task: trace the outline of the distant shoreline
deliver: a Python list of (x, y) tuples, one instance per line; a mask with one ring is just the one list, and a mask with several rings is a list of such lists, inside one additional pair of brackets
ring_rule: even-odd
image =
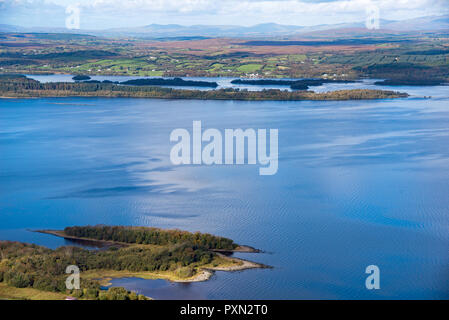
[(2, 75), (0, 79), (0, 97), (28, 98), (57, 97), (104, 97), (113, 98), (117, 97), (136, 98), (167, 99), (202, 100), (232, 100), (255, 101), (307, 101), (311, 100), (322, 101), (370, 100), (379, 99), (408, 98), (409, 94), (393, 91), (369, 89), (358, 89), (342, 90), (319, 93), (303, 90), (291, 91), (275, 89), (269, 89), (258, 91), (241, 90), (237, 88), (225, 88), (214, 90), (189, 90), (140, 85), (124, 85), (107, 82), (98, 82), (94, 83), (84, 82), (54, 82), (42, 83), (22, 75)]
[(148, 88), (153, 89), (155, 94), (145, 94), (111, 91), (106, 90), (86, 93), (72, 92), (64, 92), (54, 91), (50, 92), (40, 91), (30, 91), (18, 94), (14, 92), (9, 93), (0, 91), (0, 99), (28, 99), (51, 98), (131, 98), (149, 99), (170, 100), (227, 101), (352, 101), (375, 100), (408, 98), (409, 94), (403, 92), (369, 89), (358, 89), (342, 90), (319, 93), (311, 91), (292, 92), (282, 91), (278, 89), (270, 89), (265, 91), (240, 91), (232, 89), (221, 89), (214, 91), (188, 90), (182, 90), (172, 89), (170, 93), (157, 91), (166, 88), (153, 87)]

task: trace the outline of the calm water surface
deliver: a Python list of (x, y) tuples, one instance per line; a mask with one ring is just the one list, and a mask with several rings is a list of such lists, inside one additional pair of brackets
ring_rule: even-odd
[[(0, 99), (0, 239), (19, 240), (54, 247), (67, 244), (63, 239), (31, 232), (26, 229), (61, 228), (70, 225), (101, 224), (153, 226), (207, 232), (232, 238), (237, 242), (266, 250), (264, 254), (241, 254), (237, 256), (272, 265), (274, 269), (227, 273), (218, 271), (210, 281), (190, 284), (172, 284), (163, 280), (117, 279), (112, 282), (157, 298), (260, 299), (348, 298), (353, 299), (399, 298), (449, 298), (449, 87), (396, 87), (412, 94), (411, 98), (398, 100), (327, 102), (255, 102), (80, 98)], [(258, 166), (172, 166), (169, 159), (171, 131), (176, 128), (191, 128), (193, 120), (201, 120), (204, 128), (279, 128), (279, 172), (273, 176), (258, 176)], [(371, 264), (379, 265), (381, 272), (381, 290), (369, 291), (365, 289), (365, 267)]]
[[(277, 86), (269, 85), (271, 86), (248, 85), (235, 85), (230, 82), (235, 79), (235, 77), (231, 78), (227, 77), (184, 77), (182, 79), (198, 81), (217, 82), (218, 86), (217, 89), (226, 88), (234, 88), (245, 89), (251, 91), (260, 91), (264, 89), (271, 88), (291, 91), (290, 86)], [(52, 82), (76, 82), (72, 79), (74, 75), (62, 74), (56, 74), (52, 75), (27, 75), (27, 77), (34, 79), (43, 83)], [(171, 79), (174, 77), (153, 77), (131, 76), (120, 76), (98, 75), (92, 75), (90, 80), (95, 80), (102, 81), (106, 80), (123, 82), (129, 80), (147, 78), (166, 78)], [(185, 86), (165, 86), (178, 89), (208, 90), (214, 90), (214, 88), (207, 87)]]

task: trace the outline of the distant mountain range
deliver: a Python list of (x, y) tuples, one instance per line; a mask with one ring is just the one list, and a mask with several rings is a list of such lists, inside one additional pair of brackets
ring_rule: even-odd
[[(364, 31), (372, 32), (365, 28), (365, 22), (358, 22), (356, 23), (350, 23), (327, 25), (308, 26), (282, 25), (274, 23), (265, 23), (247, 27), (245, 26), (221, 25), (200, 25), (184, 26), (176, 24), (161, 25), (159, 24), (153, 24), (141, 27), (123, 28), (117, 28), (101, 30), (70, 30), (63, 28), (47, 28), (39, 27), (31, 28), (0, 24), (0, 32), (9, 32), (26, 33), (30, 32), (49, 33), (70, 33), (85, 34), (108, 37), (131, 37), (151, 39), (165, 39), (169, 38), (178, 39), (183, 39), (221, 37), (236, 37), (240, 38), (269, 37), (277, 37), (282, 36), (291, 38), (291, 37), (309, 34), (318, 34), (324, 31), (331, 33), (338, 33), (338, 30), (358, 30), (359, 33)], [(399, 21), (381, 20), (380, 23), (381, 30), (376, 30), (375, 32), (389, 31), (402, 32), (449, 30), (449, 15), (432, 16)]]

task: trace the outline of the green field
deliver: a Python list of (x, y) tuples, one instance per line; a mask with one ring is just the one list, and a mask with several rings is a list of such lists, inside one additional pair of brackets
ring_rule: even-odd
[(261, 69), (264, 66), (261, 64), (244, 64), (246, 65), (242, 65), (237, 68), (238, 71), (248, 73), (252, 73), (257, 71)]
[[(0, 73), (56, 73), (73, 74), (183, 77), (187, 76), (198, 77), (245, 77), (256, 74), (261, 78), (318, 78), (355, 79), (362, 77), (384, 77), (388, 79), (406, 77), (449, 80), (449, 36), (445, 33), (433, 36), (405, 35), (401, 38), (378, 34), (375, 45), (365, 45), (363, 37), (350, 46), (338, 45), (338, 39), (333, 39), (337, 45), (325, 47), (304, 46), (300, 47), (285, 47), (269, 43), (261, 49), (236, 40), (218, 39), (211, 43), (206, 40), (202, 41), (203, 47), (198, 46), (198, 41), (185, 41), (172, 44), (169, 40), (156, 46), (152, 41), (98, 38), (93, 36), (53, 34), (23, 34), (3, 33), (4, 40), (0, 44)], [(426, 67), (426, 72), (416, 72), (420, 67)], [(408, 65), (408, 71), (404, 70), (404, 65)], [(385, 65), (390, 66), (386, 71)], [(217, 46), (216, 41), (222, 44)]]

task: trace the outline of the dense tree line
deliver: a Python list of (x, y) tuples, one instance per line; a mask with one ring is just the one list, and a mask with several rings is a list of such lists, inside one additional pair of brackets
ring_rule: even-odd
[(65, 234), (76, 237), (130, 243), (141, 244), (166, 245), (181, 244), (188, 243), (199, 248), (204, 248), (210, 250), (218, 249), (225, 250), (231, 250), (236, 248), (237, 246), (231, 239), (220, 237), (205, 233), (194, 233), (178, 230), (164, 230), (156, 228), (142, 227), (107, 226), (76, 226), (74, 227), (66, 227), (64, 230)]
[(0, 96), (11, 97), (60, 97), (77, 96), (90, 97), (94, 96), (107, 97), (133, 97), (167, 99), (189, 99), (212, 100), (260, 100), (283, 101), (316, 100), (344, 100), (375, 99), (407, 97), (407, 93), (400, 93), (392, 91), (360, 89), (348, 90), (344, 90), (322, 93), (317, 93), (310, 91), (294, 91), (290, 92), (286, 90), (270, 89), (259, 91), (249, 91), (230, 88), (214, 90), (184, 90), (160, 87), (120, 85), (107, 82), (89, 82), (69, 83), (63, 82), (47, 83), (43, 83), (24, 77), (11, 77), (0, 77)]
[(185, 80), (181, 78), (166, 79), (160, 78), (148, 78), (144, 79), (137, 79), (129, 80), (119, 83), (125, 85), (136, 85), (140, 86), (147, 85), (154, 85), (177, 86), (187, 86), (206, 87), (210, 87), (215, 88), (218, 86), (217, 82), (198, 81), (190, 80)]
[[(187, 242), (166, 246), (155, 247), (145, 246), (131, 246), (122, 248), (112, 247), (106, 250), (89, 250), (77, 247), (61, 247), (54, 250), (30, 244), (6, 241), (0, 241), (0, 282), (5, 282), (11, 286), (19, 288), (33, 288), (46, 291), (67, 293), (79, 297), (94, 299), (113, 299), (119, 296), (129, 299), (139, 298), (129, 292), (115, 289), (110, 292), (102, 292), (98, 281), (82, 279), (83, 272), (94, 270), (107, 270), (139, 272), (152, 271), (172, 271), (179, 277), (189, 277), (195, 274), (195, 267), (211, 263), (215, 254), (202, 247)], [(81, 270), (82, 290), (67, 291), (65, 284), (66, 275), (65, 271), (68, 265), (77, 265)]]
[(90, 299), (113, 300), (146, 300), (147, 298), (141, 295), (138, 295), (123, 288), (110, 288), (107, 290), (102, 290), (98, 282), (91, 280), (81, 279), (81, 289), (67, 290), (65, 282), (67, 275), (65, 272), (66, 267), (71, 264), (79, 265), (85, 271), (92, 267), (95, 258), (89, 256), (89, 252), (83, 249), (72, 247), (62, 247), (56, 250), (49, 249), (31, 244), (27, 244), (16, 242), (4, 241), (0, 241), (0, 282), (4, 282), (10, 286), (20, 288), (32, 288), (45, 291), (65, 293), (77, 298)]
[(354, 67), (354, 69), (367, 75), (373, 78), (382, 79), (388, 79), (388, 82), (380, 82), (376, 84), (389, 85), (436, 85), (448, 82), (449, 67), (448, 65), (432, 66), (415, 64), (403, 62), (393, 62), (395, 63), (381, 64), (373, 64), (371, 65)]
[(231, 81), (232, 84), (258, 85), (267, 85), (286, 86), (290, 86), (291, 89), (300, 90), (307, 90), (311, 86), (320, 86), (326, 83), (351, 83), (356, 82), (351, 80), (344, 80), (322, 79), (312, 79), (290, 80), (286, 80), (264, 79), (253, 79), (249, 80), (245, 79), (236, 79)]
[(74, 80), (77, 81), (82, 81), (91, 79), (91, 77), (86, 75), (77, 75), (71, 78)]
[(291, 89), (302, 90), (306, 90), (311, 86), (320, 86), (326, 83), (353, 83), (356, 81), (348, 80), (343, 80), (323, 79), (305, 79), (303, 80), (298, 80), (294, 81), (291, 85)]
[(404, 78), (402, 79), (390, 79), (379, 81), (377, 81), (373, 84), (377, 85), (396, 86), (400, 85), (403, 86), (431, 86), (442, 85), (446, 83), (446, 81), (442, 79), (426, 79), (408, 78)]

